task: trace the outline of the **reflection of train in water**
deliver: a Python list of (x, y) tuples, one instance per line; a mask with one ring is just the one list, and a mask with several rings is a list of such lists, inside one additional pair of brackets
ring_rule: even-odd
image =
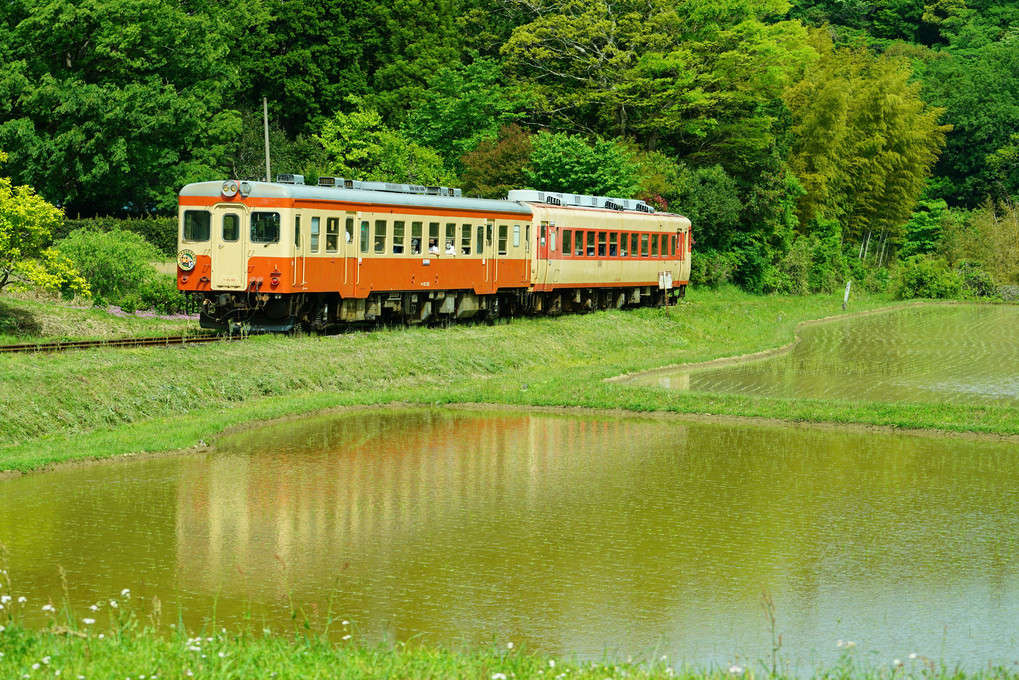
[(301, 176), (284, 176), (288, 182), (204, 182), (184, 186), (179, 197), (178, 288), (202, 298), (202, 326), (222, 329), (244, 324), (254, 330), (289, 330), (299, 322), (311, 328), (377, 319), (417, 323), (518, 314), (547, 314), (665, 303), (667, 295), (682, 297), (689, 279), (691, 239), (689, 220), (679, 215), (658, 213), (641, 201), (524, 190), (511, 191), (507, 200), (463, 198), (458, 190), (321, 177), (318, 186), (304, 185)]

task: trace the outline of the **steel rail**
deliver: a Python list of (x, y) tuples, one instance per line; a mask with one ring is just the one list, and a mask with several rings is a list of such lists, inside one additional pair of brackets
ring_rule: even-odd
[(247, 336), (237, 335), (202, 335), (194, 336), (181, 335), (175, 336), (89, 340), (74, 340), (0, 345), (0, 353), (14, 353), (35, 352), (40, 353), (64, 351), (74, 349), (116, 348), (162, 346), (195, 344), (242, 339)]

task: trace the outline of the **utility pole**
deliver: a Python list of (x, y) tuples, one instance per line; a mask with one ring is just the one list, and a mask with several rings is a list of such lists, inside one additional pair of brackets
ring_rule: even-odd
[(271, 182), (270, 160), (269, 135), (267, 105), (267, 98), (263, 96), (263, 108), (264, 130), (265, 157), (266, 175), (266, 181)]

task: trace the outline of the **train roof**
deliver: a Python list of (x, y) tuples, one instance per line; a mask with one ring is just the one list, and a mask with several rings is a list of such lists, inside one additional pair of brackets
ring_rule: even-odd
[[(241, 189), (242, 195), (263, 198), (301, 199), (312, 200), (329, 200), (354, 203), (394, 205), (510, 213), (530, 216), (532, 212), (529, 207), (516, 201), (462, 197), (361, 189), (357, 188), (350, 189), (344, 188), (299, 184), (252, 181), (235, 183), (239, 186), (248, 188), (247, 194)], [(189, 184), (183, 187), (179, 193), (179, 197), (215, 197), (224, 196), (224, 181), (212, 181)]]

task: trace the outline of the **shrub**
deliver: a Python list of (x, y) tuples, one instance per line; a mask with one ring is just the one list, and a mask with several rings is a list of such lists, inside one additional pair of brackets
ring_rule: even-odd
[(142, 282), (139, 289), (141, 308), (152, 309), (161, 314), (176, 314), (185, 312), (186, 297), (177, 289), (176, 278), (172, 275), (156, 275)]
[(176, 257), (177, 248), (177, 217), (147, 217), (121, 219), (110, 217), (99, 217), (83, 219), (64, 219), (61, 225), (54, 229), (52, 237), (55, 241), (64, 238), (74, 231), (85, 229), (107, 232), (120, 230), (132, 232), (140, 235), (147, 241), (159, 249), (162, 255), (159, 259)]
[(142, 283), (156, 274), (151, 262), (163, 259), (158, 249), (137, 233), (120, 230), (114, 230), (106, 232), (87, 229), (73, 231), (65, 238), (55, 244), (55, 248), (72, 260), (80, 273), (87, 280), (96, 299), (106, 299), (119, 304), (128, 294), (137, 293)]
[(915, 255), (907, 259), (898, 266), (895, 296), (901, 299), (919, 298), (946, 299), (960, 297), (962, 290), (962, 281), (959, 274), (949, 269), (944, 260), (939, 258), (932, 258), (922, 255)]
[(714, 287), (731, 282), (738, 263), (733, 253), (722, 252), (708, 248), (701, 250), (696, 250), (692, 253), (691, 266), (691, 283), (695, 285), (705, 285)]
[(962, 287), (966, 293), (975, 297), (993, 297), (996, 293), (996, 287), (992, 278), (980, 263), (965, 260), (959, 262), (956, 268), (961, 280)]

